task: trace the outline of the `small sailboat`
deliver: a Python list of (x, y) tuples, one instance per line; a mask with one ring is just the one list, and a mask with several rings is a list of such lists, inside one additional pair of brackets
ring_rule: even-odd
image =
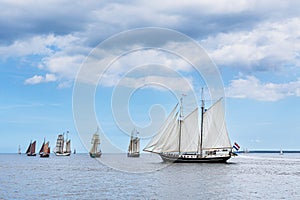
[(36, 156), (35, 150), (36, 148), (36, 141), (33, 142), (31, 141), (26, 152), (27, 156)]
[(100, 158), (102, 154), (102, 153), (99, 146), (100, 144), (100, 138), (98, 132), (99, 132), (99, 128), (97, 128), (97, 130), (93, 135), (91, 142), (92, 146), (89, 153), (90, 155), (90, 157), (95, 158)]
[(225, 162), (232, 157), (232, 148), (226, 127), (225, 120), (223, 114), (222, 99), (220, 99), (216, 102), (208, 109), (204, 109), (204, 100), (202, 100), (201, 111), (201, 124), (199, 129), (198, 118), (198, 108), (194, 109), (190, 114), (185, 117), (182, 116), (182, 97), (179, 112), (177, 108), (178, 103), (168, 117), (159, 131), (152, 139), (144, 149), (146, 151), (159, 154), (164, 162)]
[(19, 144), (18, 151), (19, 156), (21, 153), (21, 148)]
[(139, 150), (140, 152), (140, 139), (138, 137), (139, 132), (135, 129), (133, 129), (132, 133), (131, 131), (130, 143), (128, 149), (128, 151), (127, 156), (130, 157), (139, 157), (140, 153)]
[(45, 139), (44, 141), (41, 148), (39, 152), (40, 157), (45, 157), (45, 158), (50, 156), (50, 151), (49, 142), (45, 143)]
[[(65, 141), (64, 138), (64, 134), (59, 134), (57, 139), (55, 151), (54, 152), (56, 156), (70, 156), (71, 154), (71, 140), (66, 139)], [(68, 132), (67, 133), (68, 135)]]
[(284, 154), (282, 149), (280, 149), (280, 155), (283, 155)]

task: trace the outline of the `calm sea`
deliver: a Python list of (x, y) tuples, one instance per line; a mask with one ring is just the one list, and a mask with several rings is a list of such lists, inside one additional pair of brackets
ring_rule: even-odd
[[(101, 163), (85, 154), (78, 154), (67, 157), (57, 157), (52, 154), (50, 158), (28, 157), (24, 155), (6, 154), (0, 154), (0, 199), (300, 199), (300, 154), (246, 154), (230, 159), (227, 164), (173, 164), (169, 165), (161, 162), (160, 158), (154, 155), (145, 154), (138, 158), (128, 158), (124, 155), (103, 155), (103, 162), (110, 163), (116, 168), (120, 167), (122, 171), (114, 169)], [(133, 169), (138, 173), (127, 172)]]

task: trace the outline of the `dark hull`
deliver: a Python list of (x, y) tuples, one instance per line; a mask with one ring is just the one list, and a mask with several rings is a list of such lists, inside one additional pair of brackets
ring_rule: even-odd
[(183, 157), (179, 157), (178, 155), (172, 156), (164, 154), (159, 154), (164, 162), (184, 163), (225, 163), (231, 157), (230, 155), (226, 156), (219, 156), (221, 157), (216, 156), (210, 157), (195, 157), (191, 158)]
[(98, 153), (90, 153), (90, 157), (93, 158), (100, 158), (102, 154), (101, 152), (96, 152)]
[(34, 153), (32, 154), (27, 154), (27, 156), (36, 156), (36, 154)]
[(128, 152), (127, 157), (139, 157), (141, 155), (138, 153), (129, 153)]
[(43, 158), (47, 158), (51, 155), (47, 154), (40, 154), (40, 157)]

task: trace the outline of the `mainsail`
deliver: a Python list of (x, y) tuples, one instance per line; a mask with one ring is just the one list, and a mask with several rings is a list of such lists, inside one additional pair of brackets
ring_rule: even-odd
[(49, 142), (45, 143), (45, 139), (44, 141), (41, 148), (39, 152), (40, 157), (49, 157), (50, 155), (50, 151)]
[(140, 138), (138, 138), (138, 136), (139, 132), (135, 129), (133, 129), (133, 131), (131, 133), (130, 141), (128, 149), (128, 157), (139, 157), (140, 145)]
[(63, 134), (62, 134), (58, 135), (58, 136), (56, 144), (56, 148), (55, 153), (63, 153), (64, 145), (64, 138)]
[(205, 111), (203, 105), (203, 130), (202, 134), (199, 124), (199, 113), (198, 108), (194, 109), (189, 115), (187, 115), (183, 120), (179, 110), (176, 114), (178, 104), (176, 105), (159, 131), (152, 139), (144, 149), (144, 151), (147, 151), (160, 154), (165, 153), (171, 152), (181, 154), (186, 154), (193, 153), (202, 155), (203, 150), (211, 150), (218, 149), (231, 148), (230, 142), (225, 123), (224, 114), (222, 104), (222, 99), (220, 99), (207, 110)]
[(223, 110), (222, 99), (220, 99), (204, 113), (203, 128), (203, 149), (224, 148), (231, 148), (231, 145), (226, 126), (224, 112)]
[[(157, 153), (163, 152), (162, 151), (162, 147), (164, 146), (165, 142), (169, 142), (168, 141), (166, 136), (170, 134), (170, 130), (172, 126), (174, 126), (174, 121), (175, 123), (178, 115), (178, 112), (175, 114), (178, 104), (173, 108), (173, 110), (172, 111), (158, 132), (152, 139), (148, 144), (143, 150), (146, 151)], [(172, 123), (173, 121), (173, 124)]]
[(98, 151), (98, 147), (100, 143), (100, 138), (98, 134), (96, 133), (94, 134), (93, 135), (92, 140), (91, 142), (92, 146), (90, 150), (90, 153), (97, 153)]
[(35, 156), (36, 155), (35, 152), (36, 145), (36, 141), (35, 141), (32, 143), (31, 141), (28, 148), (26, 152), (27, 155), (30, 156)]
[(66, 148), (65, 153), (71, 153), (71, 140), (68, 140), (66, 143)]
[(90, 157), (95, 158), (100, 158), (102, 154), (100, 148), (99, 149), (100, 141), (100, 137), (98, 133), (99, 132), (99, 128), (97, 126), (97, 130), (93, 135), (91, 142), (92, 146), (89, 153), (90, 155)]
[(59, 134), (57, 139), (56, 146), (54, 153), (59, 156), (70, 156), (71, 152), (71, 140), (66, 140), (65, 142), (64, 138), (64, 134)]

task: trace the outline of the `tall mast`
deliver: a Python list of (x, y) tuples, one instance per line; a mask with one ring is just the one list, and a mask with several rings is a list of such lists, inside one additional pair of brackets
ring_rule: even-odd
[(201, 93), (202, 98), (201, 96), (202, 100), (200, 101), (202, 101), (201, 108), (201, 131), (200, 135), (201, 133), (200, 137), (201, 135), (200, 140), (200, 157), (202, 157), (203, 139), (203, 126), (204, 110), (204, 102), (203, 87)]
[(183, 106), (182, 108), (183, 104), (183, 99), (181, 96), (180, 103), (180, 109), (179, 124), (180, 122), (179, 126), (180, 124), (179, 129), (179, 154), (181, 154), (181, 138), (182, 130), (181, 132), (182, 123), (183, 113), (182, 115), (183, 111)]

